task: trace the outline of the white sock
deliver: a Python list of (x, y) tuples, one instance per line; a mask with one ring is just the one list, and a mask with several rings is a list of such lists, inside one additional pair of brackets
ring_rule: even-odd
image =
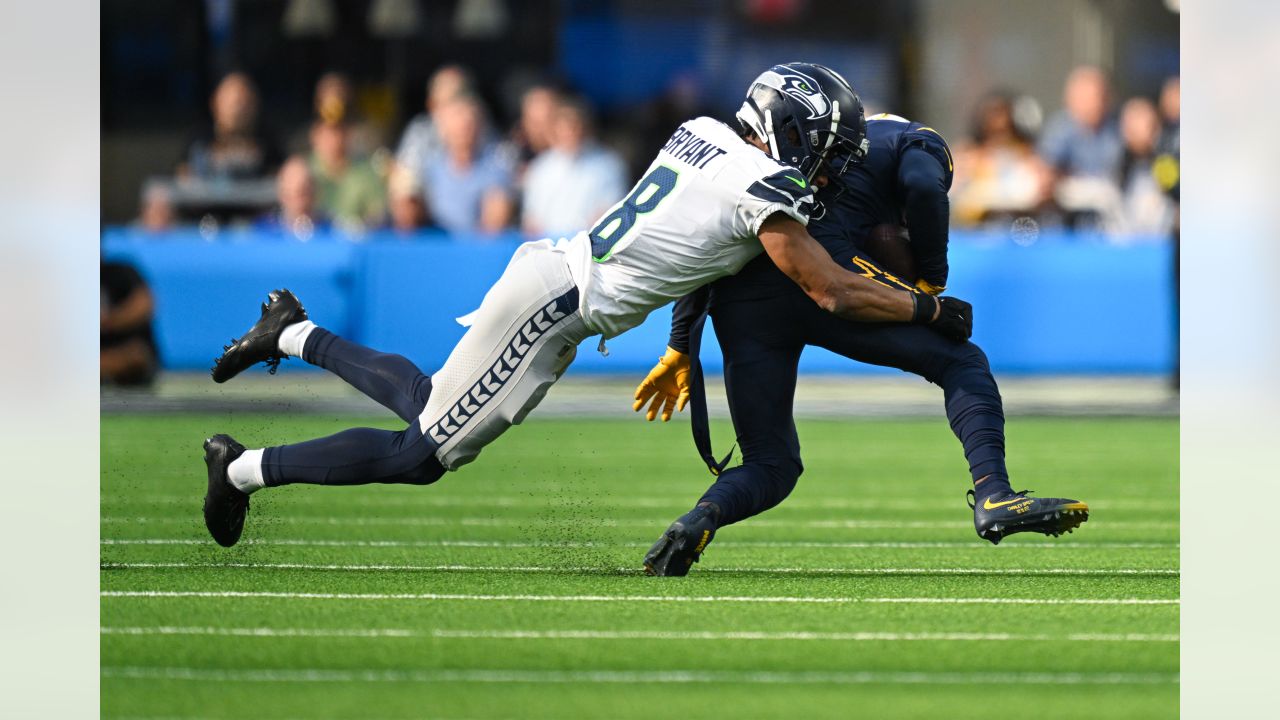
[(308, 320), (287, 326), (282, 331), (278, 343), (278, 348), (282, 353), (294, 357), (301, 357), (305, 343), (311, 332), (315, 330), (317, 326), (312, 322)]
[(262, 458), (264, 453), (263, 449), (247, 450), (227, 467), (230, 483), (243, 493), (250, 494), (265, 487), (265, 483), (262, 472)]

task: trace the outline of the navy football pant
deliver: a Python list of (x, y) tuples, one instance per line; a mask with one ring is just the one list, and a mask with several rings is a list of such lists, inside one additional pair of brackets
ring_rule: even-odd
[(432, 387), (430, 378), (403, 356), (379, 352), (350, 342), (322, 328), (316, 328), (307, 339), (301, 358), (335, 374), (364, 394), (390, 410), (409, 425), (399, 432), (367, 428), (349, 429), (328, 437), (295, 444), (266, 448), (263, 457), (263, 477), (267, 486), (301, 483), (332, 485), (352, 485), (376, 483), (430, 484), (440, 478), (445, 470), (434, 456), (435, 446), (424, 440), (417, 418), (427, 403)]
[(822, 310), (799, 291), (759, 300), (741, 300), (715, 305), (710, 312), (725, 361), (724, 375), (730, 411), (744, 463), (722, 473), (699, 501), (715, 502), (721, 509), (720, 526), (737, 522), (776, 506), (791, 492), (803, 470), (793, 413), (798, 361), (806, 344), (819, 346), (860, 362), (898, 368), (921, 376), (944, 389), (946, 411), (953, 431), (962, 442), (974, 481), (988, 475), (1008, 478), (1004, 460), (1004, 421), (1001, 398), (984, 352), (971, 342), (955, 343), (920, 325), (853, 323)]

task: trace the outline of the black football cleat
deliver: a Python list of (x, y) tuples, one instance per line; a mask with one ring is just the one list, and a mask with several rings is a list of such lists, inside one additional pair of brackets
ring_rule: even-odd
[(208, 487), (203, 506), (203, 513), (207, 529), (218, 544), (228, 548), (235, 545), (240, 538), (249, 506), (249, 495), (236, 488), (230, 481), (228, 475), (228, 466), (245, 452), (245, 447), (227, 435), (220, 434), (208, 439), (204, 442), (205, 458), (208, 470)]
[(211, 373), (213, 380), (218, 383), (223, 383), (259, 362), (266, 363), (270, 373), (275, 374), (281, 361), (287, 357), (279, 352), (278, 343), (281, 332), (288, 326), (308, 319), (307, 313), (295, 295), (285, 288), (268, 293), (268, 302), (263, 304), (259, 320), (240, 339), (233, 339), (229, 345), (225, 346), (223, 354), (215, 360)]
[(1006, 536), (1023, 532), (1034, 532), (1056, 537), (1064, 533), (1069, 533), (1089, 519), (1089, 509), (1087, 503), (1065, 498), (1038, 498), (1028, 496), (1032, 491), (1020, 491), (1002, 496), (985, 498), (981, 504), (975, 504), (975, 492), (971, 489), (967, 494), (969, 506), (974, 509), (974, 521), (977, 534), (995, 545)]
[(711, 504), (696, 507), (672, 523), (644, 557), (644, 569), (646, 574), (654, 576), (685, 576), (713, 538), (717, 527), (718, 508)]

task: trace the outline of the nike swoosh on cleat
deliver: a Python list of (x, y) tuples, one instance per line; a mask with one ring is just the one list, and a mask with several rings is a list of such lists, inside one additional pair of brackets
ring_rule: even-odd
[(1016, 498), (996, 503), (992, 503), (990, 498), (984, 499), (983, 508), (986, 510), (991, 510), (1018, 502), (1027, 499), (1026, 497), (1014, 497)]

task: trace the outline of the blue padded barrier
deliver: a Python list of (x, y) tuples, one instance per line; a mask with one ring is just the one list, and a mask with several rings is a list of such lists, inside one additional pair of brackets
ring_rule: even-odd
[[(172, 369), (205, 369), (226, 340), (247, 328), (267, 290), (286, 285), (299, 294), (316, 322), (358, 342), (408, 356), (428, 372), (435, 372), (464, 330), (454, 319), (475, 309), (507, 263), (519, 238), (449, 238), (434, 232), (409, 240), (376, 234), (358, 244), (331, 238), (300, 243), (250, 231), (223, 232), (211, 243), (194, 231), (178, 231), (159, 238), (120, 228), (103, 232), (103, 257), (130, 260), (148, 278), (157, 299), (157, 333), (166, 366)], [(997, 371), (1023, 373), (1151, 373), (1169, 371), (1175, 351), (1171, 247), (1151, 240), (1116, 246), (1092, 237), (1046, 234), (1036, 243), (1024, 247), (999, 234), (953, 233), (950, 292), (975, 305), (975, 340), (985, 349)], [(670, 309), (656, 310), (643, 325), (608, 343), (609, 357), (600, 356), (593, 339), (581, 346), (573, 372), (637, 373), (648, 369), (665, 348)], [(809, 348), (801, 361), (801, 372), (887, 372), (855, 364), (819, 348)], [(713, 373), (723, 367), (713, 333), (704, 338), (704, 363)]]

